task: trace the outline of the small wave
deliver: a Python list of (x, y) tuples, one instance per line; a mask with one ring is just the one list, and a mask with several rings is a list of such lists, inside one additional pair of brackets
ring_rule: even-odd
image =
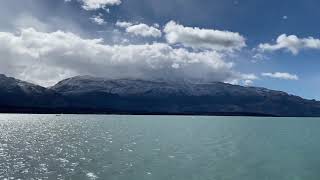
[(91, 172), (87, 173), (86, 175), (90, 180), (94, 180), (98, 178), (98, 176)]

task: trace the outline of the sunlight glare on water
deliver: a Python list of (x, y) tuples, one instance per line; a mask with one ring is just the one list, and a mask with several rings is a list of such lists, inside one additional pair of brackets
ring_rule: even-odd
[(260, 118), (238, 117), (195, 117), (173, 116), (107, 116), (85, 115), (13, 115), (1, 114), (0, 119), (0, 179), (75, 179), (142, 180), (146, 179), (159, 180), (237, 180), (241, 179), (252, 180), (319, 180), (320, 157), (318, 153), (320, 149), (318, 141), (320, 134), (320, 119), (296, 118)]

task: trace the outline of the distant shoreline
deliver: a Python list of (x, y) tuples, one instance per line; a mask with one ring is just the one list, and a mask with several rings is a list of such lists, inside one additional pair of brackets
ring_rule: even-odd
[(237, 116), (260, 117), (281, 117), (279, 116), (259, 113), (241, 112), (157, 112), (135, 111), (121, 111), (117, 110), (97, 109), (90, 109), (84, 108), (86, 109), (78, 108), (18, 108), (6, 107), (4, 108), (0, 108), (0, 113), (3, 114), (77, 114), (82, 115), (80, 114), (87, 115), (166, 115), (171, 116), (169, 115), (176, 116)]

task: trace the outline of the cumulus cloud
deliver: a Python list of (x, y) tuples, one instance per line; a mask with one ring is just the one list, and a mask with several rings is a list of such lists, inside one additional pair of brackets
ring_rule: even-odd
[(162, 35), (161, 31), (155, 27), (149, 26), (145, 24), (136, 24), (138, 25), (134, 25), (127, 28), (126, 31), (129, 33), (131, 33), (138, 36), (149, 37), (161, 37)]
[(230, 82), (255, 78), (251, 75), (244, 75), (234, 70), (233, 63), (225, 61), (223, 55), (213, 51), (194, 52), (184, 48), (174, 48), (167, 44), (161, 43), (134, 45), (106, 45), (102, 39), (85, 39), (75, 34), (61, 31), (52, 32), (50, 33), (40, 32), (31, 28), (27, 28), (16, 34), (8, 32), (0, 32), (0, 53), (2, 57), (0, 60), (0, 72), (25, 80), (48, 86), (58, 81), (71, 76), (80, 75), (89, 75), (113, 78), (163, 79), (167, 80), (182, 79), (208, 81), (219, 81)]
[(164, 31), (166, 35), (166, 39), (168, 43), (173, 44), (182, 44), (183, 46), (190, 47), (196, 49), (202, 49), (204, 48), (214, 50), (229, 50), (227, 51), (239, 50), (246, 46), (245, 38), (238, 33), (226, 31), (222, 31), (210, 29), (201, 29), (197, 27), (186, 27), (177, 23), (173, 21), (169, 21), (165, 26)]
[(82, 7), (86, 10), (95, 10), (107, 7), (108, 6), (112, 6), (119, 5), (121, 4), (121, 0), (80, 0), (83, 2), (83, 6)]
[(276, 41), (276, 44), (268, 44), (270, 43), (260, 44), (259, 46), (259, 50), (262, 51), (269, 51), (269, 52), (281, 50), (286, 50), (290, 52), (295, 55), (296, 55), (303, 49), (320, 49), (320, 39), (316, 39), (312, 37), (304, 38), (300, 38), (295, 35), (291, 35), (287, 36), (286, 34), (283, 34), (279, 36)]
[(127, 33), (129, 33), (138, 36), (147, 37), (151, 37), (158, 38), (162, 36), (162, 32), (157, 28), (157, 25), (153, 26), (150, 26), (146, 24), (141, 23), (139, 24), (135, 24), (128, 22), (122, 22), (118, 21), (116, 24), (116, 26), (123, 28), (125, 28)]
[(103, 15), (101, 14), (97, 15), (96, 15), (90, 18), (92, 22), (93, 22), (99, 25), (102, 25), (106, 23), (104, 19), (103, 20)]
[(291, 80), (299, 80), (299, 77), (297, 75), (284, 72), (277, 72), (275, 73), (262, 73), (261, 75), (265, 77), (276, 78), (276, 79)]

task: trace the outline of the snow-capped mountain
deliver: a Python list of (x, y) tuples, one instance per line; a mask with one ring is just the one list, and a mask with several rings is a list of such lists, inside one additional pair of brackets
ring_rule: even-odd
[(36, 85), (10, 77), (0, 74), (0, 100), (1, 98), (0, 105), (2, 107), (26, 107), (30, 108), (35, 107), (51, 107), (56, 106), (54, 107), (64, 106), (65, 104), (64, 98), (58, 93), (52, 90)]
[(296, 96), (290, 95), (284, 92), (270, 90), (262, 88), (237, 86), (218, 82), (208, 83), (194, 83), (185, 81), (177, 82), (153, 81), (126, 79), (116, 79), (98, 78), (87, 76), (79, 76), (64, 80), (55, 85), (51, 89), (62, 94), (66, 97), (76, 106), (84, 108), (86, 107), (111, 109), (119, 111), (128, 111), (165, 113), (180, 114), (204, 114), (227, 113), (251, 113), (281, 116), (320, 116), (320, 103), (312, 100), (306, 100)]
[(40, 113), (112, 113), (135, 114), (179, 114), (202, 115), (260, 115), (283, 116), (320, 116), (320, 102), (313, 100), (308, 100), (279, 91), (275, 91), (262, 88), (240, 86), (217, 82), (207, 83), (194, 83), (186, 81), (173, 82), (140, 80), (130, 79), (117, 79), (99, 78), (87, 76), (80, 76), (67, 79), (60, 82), (50, 88), (46, 88), (26, 82), (2, 75), (0, 75), (0, 112), (17, 112)]

